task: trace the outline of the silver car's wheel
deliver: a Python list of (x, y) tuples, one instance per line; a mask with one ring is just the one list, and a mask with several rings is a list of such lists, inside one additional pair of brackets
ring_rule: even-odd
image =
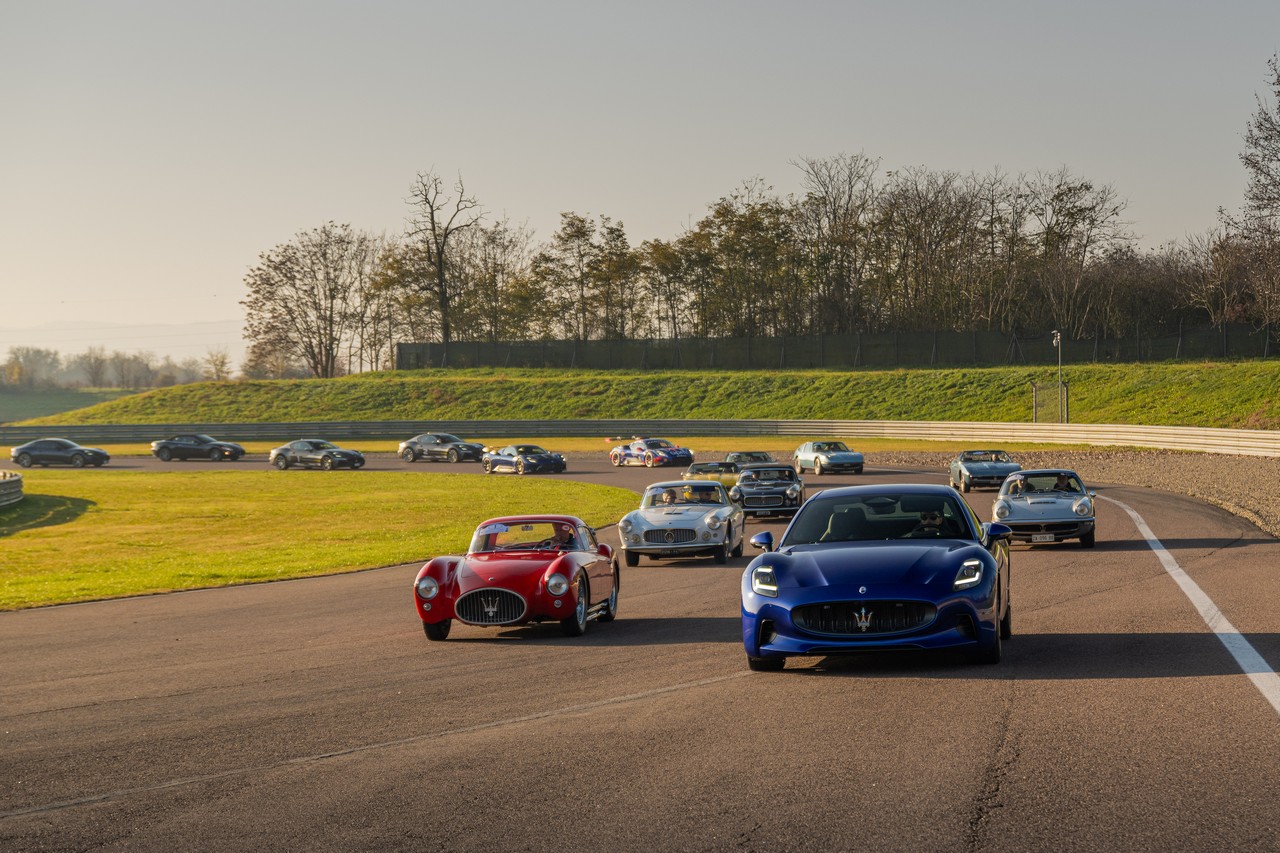
[(447, 458), (448, 462), (453, 463), (457, 463), (460, 457), (458, 452), (456, 448), (451, 448), (447, 453)]
[(825, 472), (823, 466), (822, 462), (820, 458), (815, 458), (814, 463), (814, 470), (815, 476), (823, 476)]
[(798, 459), (794, 461), (793, 467), (797, 474), (798, 475), (803, 475), (805, 468)]
[(275, 466), (280, 470), (286, 470), (289, 466), (289, 459), (283, 454), (278, 455), (274, 461)]
[(414, 462), (416, 459), (416, 454), (412, 448), (405, 448), (400, 454), (400, 458), (404, 461), (408, 463)]

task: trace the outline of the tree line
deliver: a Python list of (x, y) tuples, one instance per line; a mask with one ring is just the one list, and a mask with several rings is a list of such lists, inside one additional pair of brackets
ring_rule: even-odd
[(148, 351), (125, 352), (118, 350), (109, 351), (103, 346), (90, 346), (83, 352), (65, 356), (56, 349), (26, 346), (9, 347), (6, 359), (0, 366), (0, 386), (27, 390), (66, 387), (145, 389), (204, 381), (224, 381), (232, 378), (233, 366), (226, 350), (212, 349), (203, 358), (189, 358), (176, 362), (169, 356), (160, 357)]
[(550, 238), (538, 244), (527, 226), (487, 220), (480, 201), (467, 192), (461, 176), (449, 184), (434, 172), (419, 173), (408, 190), (409, 225), (401, 235), (376, 235), (329, 221), (263, 253), (246, 278), (247, 374), (271, 376), (302, 369), (318, 377), (392, 366), (396, 342), (436, 341), (446, 355), (453, 342), (802, 336), (869, 332), (993, 330), (1008, 333), (1058, 329), (1071, 340), (1157, 333), (1184, 324), (1247, 322), (1268, 330), (1280, 323), (1280, 65), (1274, 55), (1268, 63), (1270, 90), (1248, 124), (1241, 161), (1250, 180), (1241, 212), (1220, 212), (1218, 228), (1151, 250), (1138, 249), (1118, 190), (1062, 168), (1025, 174), (964, 174), (919, 166), (885, 171), (881, 159), (862, 153), (796, 160), (802, 191), (782, 196), (758, 178), (749, 180), (708, 207), (702, 219), (672, 239), (631, 243), (621, 220), (566, 211)]

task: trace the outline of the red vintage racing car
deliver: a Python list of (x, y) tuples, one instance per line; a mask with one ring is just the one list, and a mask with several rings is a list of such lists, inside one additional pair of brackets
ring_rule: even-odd
[(501, 517), (485, 521), (477, 527), (465, 556), (440, 556), (425, 564), (414, 581), (414, 601), (428, 640), (437, 641), (447, 639), (454, 619), (469, 625), (495, 627), (522, 625), (534, 622), (558, 621), (565, 636), (583, 635), (588, 621), (610, 622), (616, 617), (620, 574), (611, 546), (597, 542), (595, 531), (576, 516), (548, 515)]

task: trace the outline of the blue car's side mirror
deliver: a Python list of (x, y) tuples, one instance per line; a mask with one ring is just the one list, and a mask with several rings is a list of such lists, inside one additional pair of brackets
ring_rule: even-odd
[(750, 540), (750, 544), (756, 548), (768, 552), (773, 551), (774, 541), (772, 533), (768, 531), (763, 531), (753, 536)]
[(983, 524), (988, 540), (993, 541), (1001, 540), (1008, 541), (1012, 538), (1012, 528), (1005, 524), (997, 522), (990, 522)]

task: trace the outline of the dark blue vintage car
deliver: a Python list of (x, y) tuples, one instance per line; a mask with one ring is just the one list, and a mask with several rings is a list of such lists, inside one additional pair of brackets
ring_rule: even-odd
[(981, 522), (956, 490), (946, 486), (908, 484), (848, 487), (822, 491), (804, 504), (775, 546), (770, 532), (758, 533), (750, 542), (765, 551), (746, 568), (741, 585), (743, 639), (749, 668), (760, 671), (782, 670), (788, 656), (825, 656), (842, 653), (910, 649), (965, 649), (978, 662), (999, 662), (1002, 643), (1012, 632), (1008, 525)]
[(562, 473), (568, 468), (564, 455), (548, 451), (536, 445), (526, 444), (517, 444), (495, 449), (487, 449), (481, 457), (481, 465), (486, 473), (508, 470), (518, 474), (537, 473)]

